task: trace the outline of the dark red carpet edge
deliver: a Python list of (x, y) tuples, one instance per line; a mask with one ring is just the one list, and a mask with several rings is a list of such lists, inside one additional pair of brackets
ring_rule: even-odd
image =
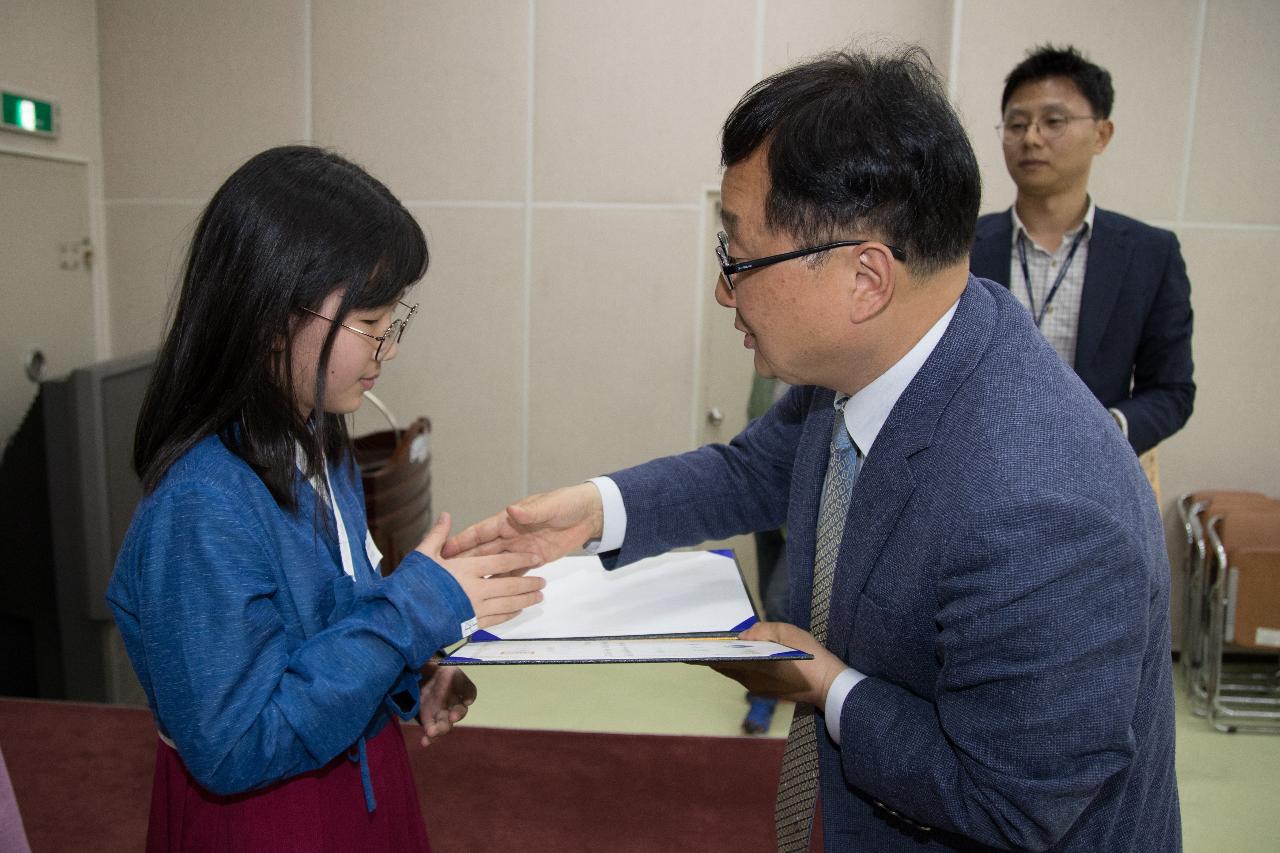
[[(436, 853), (564, 853), (568, 851), (742, 853), (773, 850), (772, 811), (783, 743), (773, 739), (653, 736), (463, 727), (423, 750), (416, 726), (404, 729), (432, 844)], [(0, 698), (0, 742), (34, 853), (87, 849), (99, 853), (141, 850), (145, 836), (156, 733), (147, 709)]]

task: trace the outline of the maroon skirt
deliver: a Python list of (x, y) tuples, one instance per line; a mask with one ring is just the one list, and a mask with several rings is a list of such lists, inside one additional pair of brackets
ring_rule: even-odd
[(274, 853), (322, 851), (419, 851), (429, 853), (430, 847), (400, 725), (392, 721), (365, 745), (376, 804), (374, 813), (367, 812), (359, 765), (342, 755), (321, 768), (246, 794), (227, 796), (212, 795), (195, 781), (173, 748), (158, 740), (147, 843), (149, 853), (270, 851)]

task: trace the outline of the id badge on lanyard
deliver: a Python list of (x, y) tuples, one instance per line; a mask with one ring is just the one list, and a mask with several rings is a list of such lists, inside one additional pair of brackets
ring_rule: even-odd
[(1086, 229), (1082, 228), (1073, 240), (1067, 256), (1046, 296), (1045, 302), (1037, 312), (1031, 283), (1025, 245), (1025, 232), (1019, 231), (1017, 241), (1018, 253), (1031, 313), (1036, 326), (1040, 328), (1042, 321), (1052, 301), (1070, 268), (1077, 250), (1085, 235)]

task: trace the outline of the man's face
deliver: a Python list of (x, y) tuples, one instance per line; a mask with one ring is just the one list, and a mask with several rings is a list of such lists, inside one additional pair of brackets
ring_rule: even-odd
[[(1063, 77), (1052, 77), (1022, 84), (1012, 93), (1002, 118), (1005, 125), (1026, 126), (1026, 132), (1016, 141), (1005, 137), (1003, 152), (1007, 168), (1021, 194), (1044, 197), (1086, 189), (1092, 158), (1103, 151), (1112, 135), (1113, 127), (1109, 120), (1087, 118), (1093, 115), (1092, 107), (1073, 82)], [(1061, 135), (1047, 139), (1045, 129), (1056, 124), (1061, 128)]]
[[(838, 288), (833, 286), (830, 260), (816, 267), (809, 259), (799, 258), (734, 275), (734, 291), (729, 291), (720, 275), (716, 290), (717, 302), (736, 311), (734, 327), (745, 335), (744, 346), (753, 351), (755, 368), (762, 376), (775, 377), (790, 384), (828, 384), (833, 380), (825, 374), (841, 361), (837, 346), (840, 320), (845, 314)], [(789, 235), (775, 233), (764, 224), (765, 200), (770, 187), (766, 148), (762, 147), (745, 160), (728, 168), (722, 180), (722, 221), (729, 240), (728, 253), (736, 260), (760, 258), (800, 248)]]

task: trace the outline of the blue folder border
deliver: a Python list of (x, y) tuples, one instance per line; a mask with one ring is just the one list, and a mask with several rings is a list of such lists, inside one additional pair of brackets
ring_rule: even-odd
[[(568, 664), (572, 665), (585, 664), (665, 663), (663, 662), (714, 662), (726, 659), (714, 658), (658, 658), (635, 660), (622, 660), (604, 659), (561, 661), (556, 660), (534, 661), (486, 661), (479, 659), (455, 654), (449, 656), (442, 662), (446, 665), (463, 665), (467, 664), (490, 665), (530, 664), (535, 665)], [(766, 658), (756, 658), (755, 660), (813, 659), (811, 654), (794, 649), (770, 655)]]

